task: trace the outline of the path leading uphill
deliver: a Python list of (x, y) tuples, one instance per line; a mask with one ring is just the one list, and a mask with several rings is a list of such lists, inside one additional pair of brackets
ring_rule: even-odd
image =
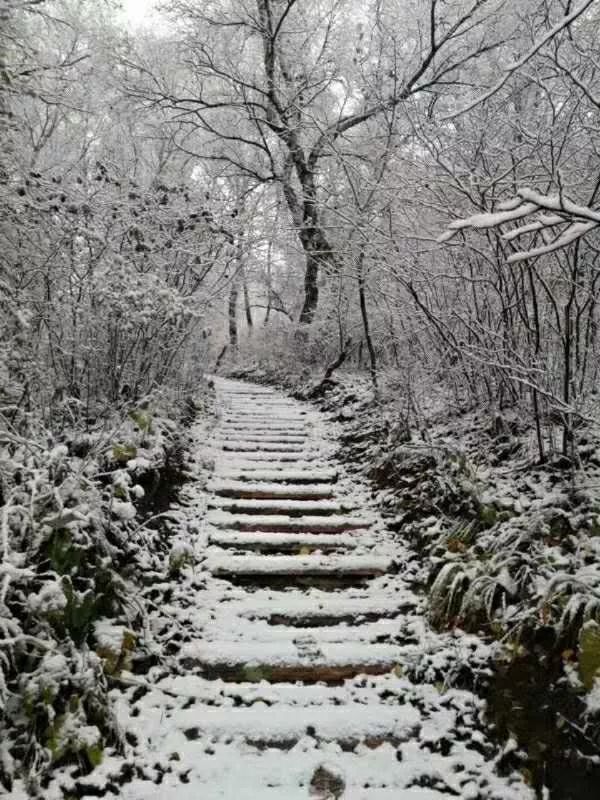
[(466, 636), (436, 636), (424, 624), (421, 602), (407, 583), (412, 567), (407, 551), (391, 537), (374, 508), (366, 489), (346, 477), (331, 459), (333, 445), (325, 438), (326, 420), (321, 413), (269, 389), (218, 379), (216, 385), (220, 423), (211, 443), (198, 441), (198, 459), (204, 463), (209, 449), (214, 459), (213, 475), (204, 492), (192, 483), (178, 515), (198, 565), (185, 570), (153, 624), (173, 625), (171, 669), (155, 668), (153, 691), (127, 690), (120, 699), (120, 717), (140, 765), (136, 778), (122, 788), (122, 798), (296, 800), (312, 797), (376, 800), (437, 800), (445, 796), (469, 799), (532, 797), (518, 776), (498, 778), (498, 756), (477, 729), (481, 703), (471, 693), (445, 689), (444, 678), (477, 652), (478, 641)]

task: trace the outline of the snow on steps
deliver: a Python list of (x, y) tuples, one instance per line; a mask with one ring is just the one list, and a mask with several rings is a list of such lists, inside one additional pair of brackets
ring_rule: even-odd
[(241, 603), (237, 613), (250, 619), (268, 619), (271, 625), (276, 624), (275, 620), (280, 620), (281, 624), (318, 624), (324, 621), (336, 620), (358, 624), (363, 620), (395, 616), (417, 605), (417, 598), (412, 592), (406, 591), (387, 596), (378, 596), (348, 597), (346, 593), (339, 596), (324, 596), (304, 593), (271, 593), (269, 601), (262, 604), (251, 596)]
[(311, 485), (315, 482), (335, 482), (338, 477), (338, 471), (334, 468), (315, 468), (311, 465), (304, 469), (294, 468), (287, 468), (278, 470), (271, 467), (266, 469), (251, 465), (241, 467), (237, 465), (230, 467), (221, 467), (217, 465), (217, 479), (253, 482), (273, 482), (293, 484)]
[(338, 514), (351, 510), (350, 505), (346, 506), (337, 501), (327, 500), (319, 500), (269, 499), (262, 500), (250, 499), (231, 499), (219, 497), (212, 497), (209, 502), (209, 507), (216, 507), (228, 512), (245, 514), (252, 513), (285, 513), (290, 516), (304, 516), (310, 514)]
[(324, 483), (318, 483), (303, 485), (289, 485), (284, 483), (266, 482), (257, 482), (253, 483), (246, 481), (217, 479), (208, 483), (207, 490), (221, 497), (226, 497), (244, 499), (283, 499), (314, 500), (331, 498), (334, 493), (332, 486)]
[[(228, 633), (228, 641), (246, 643), (251, 640), (253, 648), (264, 642), (279, 643), (286, 647), (292, 643), (301, 650), (312, 643), (316, 646), (334, 644), (349, 645), (353, 643), (370, 644), (375, 646), (393, 644), (403, 648), (395, 655), (404, 661), (410, 647), (410, 631), (401, 619), (395, 618), (388, 619), (382, 618), (351, 627), (343, 623), (337, 623), (320, 626), (298, 628), (293, 625), (273, 625), (266, 619), (245, 619), (241, 625), (239, 620), (229, 618)], [(202, 643), (210, 641), (219, 642), (223, 639), (221, 631), (208, 629)], [(222, 615), (221, 620), (226, 624), (226, 616)], [(348, 651), (354, 656), (356, 650)], [(399, 662), (394, 660), (394, 666)]]
[(312, 454), (300, 452), (256, 452), (248, 451), (241, 454), (234, 451), (222, 451), (220, 455), (220, 460), (224, 463), (228, 463), (234, 466), (248, 465), (254, 462), (257, 468), (268, 469), (274, 469), (287, 466), (291, 463), (295, 463), (296, 467), (302, 466), (306, 468), (310, 468), (318, 457), (316, 454)]
[(305, 433), (311, 430), (315, 421), (306, 415), (300, 415), (273, 413), (247, 415), (225, 411), (221, 420), (221, 429), (229, 429), (233, 427), (239, 427), (245, 430), (250, 430), (260, 428), (271, 428), (300, 429)]
[(327, 550), (357, 547), (359, 543), (355, 537), (346, 534), (278, 533), (271, 533), (262, 531), (252, 532), (211, 531), (209, 535), (209, 543), (220, 547), (262, 551), (298, 551), (306, 548), (310, 550)]
[(312, 434), (308, 426), (302, 422), (295, 423), (290, 420), (281, 420), (277, 418), (270, 421), (250, 422), (245, 423), (241, 422), (223, 422), (218, 436), (229, 434), (253, 435), (257, 436), (264, 435), (289, 435), (307, 438)]
[(231, 441), (242, 441), (246, 443), (254, 443), (259, 444), (263, 443), (274, 444), (280, 444), (289, 443), (295, 445), (303, 444), (308, 437), (304, 434), (278, 433), (257, 433), (241, 429), (227, 430), (223, 431), (220, 437), (214, 441), (221, 443), (227, 443)]
[(289, 412), (282, 413), (279, 411), (268, 412), (259, 414), (255, 413), (245, 414), (243, 412), (235, 413), (230, 410), (224, 412), (226, 418), (222, 420), (225, 428), (235, 425), (242, 426), (247, 429), (253, 426), (269, 426), (273, 425), (284, 426), (306, 427), (309, 423), (309, 418), (306, 413), (296, 414)]
[[(520, 782), (497, 777), (487, 752), (471, 748), (455, 733), (456, 709), (441, 701), (435, 687), (413, 686), (394, 670), (401, 653), (410, 659), (424, 620), (412, 611), (421, 603), (397, 575), (368, 575), (361, 585), (334, 592), (315, 588), (325, 583), (313, 569), (338, 571), (341, 567), (395, 569), (391, 559), (373, 560), (373, 544), (383, 542), (384, 552), (399, 552), (378, 533), (377, 537), (334, 530), (317, 534), (312, 526), (298, 530), (258, 531), (209, 527), (210, 547), (197, 592), (183, 616), (197, 638), (185, 646), (187, 656), (203, 674), (165, 675), (122, 721), (141, 743), (141, 751), (170, 764), (165, 772), (138, 777), (121, 787), (123, 800), (301, 800), (339, 797), (345, 800), (440, 800), (448, 796), (502, 800), (531, 800)], [(322, 416), (268, 388), (215, 378), (222, 422), (212, 450), (219, 451), (210, 490), (223, 497), (279, 502), (313, 501), (337, 499), (337, 472), (325, 465), (319, 426)], [(220, 547), (242, 547), (260, 540), (278, 542), (322, 541), (368, 548), (366, 556), (230, 556)], [(234, 573), (259, 571), (263, 576), (267, 564), (270, 573), (304, 574), (304, 590), (263, 588), (278, 581), (255, 581), (250, 592), (236, 584)], [(334, 792), (315, 779), (324, 765), (344, 779)], [(229, 514), (238, 520), (274, 518), (254, 503), (256, 516)], [(289, 451), (300, 443), (314, 446), (313, 458)], [(451, 739), (452, 753), (443, 754), (429, 744)], [(233, 570), (228, 581), (214, 577), (207, 568)], [(282, 456), (264, 451), (267, 444), (286, 446)], [(253, 445), (252, 451), (222, 451), (233, 444)], [(225, 508), (249, 509), (215, 501), (223, 516)], [(371, 678), (363, 674), (370, 670), (384, 672)]]
[(353, 576), (372, 576), (381, 575), (394, 569), (394, 562), (391, 558), (374, 556), (321, 556), (317, 555), (303, 556), (255, 556), (245, 555), (239, 556), (224, 555), (207, 557), (207, 566), (214, 576), (238, 576), (242, 577), (261, 576), (332, 576), (336, 577)]
[(177, 723), (187, 728), (189, 738), (205, 735), (220, 740), (241, 737), (249, 744), (276, 747), (290, 747), (308, 734), (317, 741), (335, 741), (344, 747), (352, 747), (366, 740), (374, 743), (391, 740), (397, 743), (408, 741), (418, 728), (421, 716), (413, 706), (373, 707), (354, 704), (350, 706), (319, 708), (294, 708), (293, 713), (283, 714), (278, 710), (247, 708), (205, 708), (200, 715), (195, 708), (180, 712)]
[(262, 442), (260, 443), (229, 439), (221, 445), (224, 452), (255, 452), (272, 453), (293, 454), (302, 453), (304, 449), (304, 444), (286, 443), (278, 443)]
[(271, 514), (234, 514), (218, 509), (209, 510), (206, 518), (208, 523), (216, 527), (237, 530), (276, 532), (311, 532), (316, 533), (339, 532), (362, 529), (368, 526), (368, 522), (363, 519), (338, 514), (295, 516)]

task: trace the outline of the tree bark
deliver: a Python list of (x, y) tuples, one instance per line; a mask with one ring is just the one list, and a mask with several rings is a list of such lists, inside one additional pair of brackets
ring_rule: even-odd
[(376, 394), (378, 390), (377, 373), (377, 359), (371, 336), (365, 292), (364, 267), (364, 251), (362, 248), (357, 259), (358, 286), (361, 315), (367, 348), (369, 355), (371, 380)]
[(237, 278), (231, 283), (228, 305), (229, 335), (230, 346), (234, 351), (237, 347), (238, 343), (237, 310), (237, 304), (239, 292), (239, 284)]
[(253, 329), (253, 321), (251, 305), (250, 304), (249, 293), (245, 269), (242, 272), (242, 279), (243, 293), (245, 313), (247, 325), (249, 329)]

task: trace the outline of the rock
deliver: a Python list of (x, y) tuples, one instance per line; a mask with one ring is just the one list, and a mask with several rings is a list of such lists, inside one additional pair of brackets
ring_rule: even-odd
[(337, 768), (327, 765), (328, 766), (321, 765), (315, 771), (311, 779), (309, 786), (309, 795), (317, 800), (338, 800), (342, 795), (345, 789), (345, 781), (342, 775)]

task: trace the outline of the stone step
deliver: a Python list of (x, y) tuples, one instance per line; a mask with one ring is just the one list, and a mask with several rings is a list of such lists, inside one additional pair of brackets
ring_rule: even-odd
[(296, 445), (303, 444), (307, 438), (305, 434), (276, 434), (259, 432), (259, 433), (250, 432), (238, 429), (232, 430), (228, 429), (224, 429), (215, 441), (218, 443), (228, 443), (232, 441), (248, 443), (291, 444)]
[(420, 713), (412, 706), (367, 706), (356, 703), (346, 706), (318, 708), (298, 708), (290, 706), (287, 714), (282, 707), (268, 708), (204, 708), (200, 714), (195, 707), (181, 712), (177, 716), (178, 726), (186, 729), (188, 738), (212, 737), (217, 741), (241, 736), (247, 743), (256, 746), (290, 748), (307, 734), (318, 741), (335, 742), (349, 750), (363, 742), (372, 747), (384, 741), (391, 741), (397, 744), (407, 741), (416, 734), (420, 721)]
[(215, 496), (208, 501), (208, 507), (219, 508), (230, 513), (241, 514), (282, 514), (292, 517), (301, 517), (313, 514), (321, 515), (340, 514), (351, 510), (350, 506), (346, 506), (337, 501), (329, 500), (264, 499), (231, 499)]
[(258, 416), (263, 417), (269, 414), (276, 416), (280, 415), (285, 416), (306, 416), (306, 409), (302, 409), (292, 404), (269, 402), (254, 403), (250, 402), (244, 403), (229, 403), (225, 402), (223, 410), (228, 413), (234, 416)]
[(276, 409), (269, 410), (249, 409), (245, 411), (241, 409), (226, 408), (222, 411), (224, 419), (234, 419), (240, 422), (272, 422), (275, 420), (278, 422), (295, 422), (304, 421), (303, 418), (307, 416), (307, 412), (303, 409)]
[(328, 595), (327, 600), (316, 598), (310, 594), (300, 595), (290, 597), (290, 593), (273, 593), (272, 600), (263, 604), (249, 599), (236, 613), (251, 620), (262, 619), (274, 626), (291, 626), (305, 628), (337, 624), (356, 625), (381, 619), (392, 619), (415, 608), (419, 600), (410, 592), (402, 592), (386, 597), (347, 597), (344, 592), (340, 597)]
[(233, 530), (279, 532), (286, 532), (339, 533), (352, 530), (359, 530), (368, 527), (368, 522), (360, 518), (334, 514), (328, 516), (316, 515), (310, 515), (294, 517), (287, 515), (267, 514), (263, 515), (255, 514), (234, 514), (215, 509), (209, 511), (206, 518), (208, 523), (217, 527)]
[(207, 485), (207, 489), (222, 497), (245, 499), (283, 499), (314, 500), (331, 498), (334, 494), (333, 486), (325, 483), (303, 484), (293, 484), (261, 482), (254, 483), (240, 480), (213, 480)]
[(321, 682), (330, 683), (352, 678), (362, 674), (379, 675), (391, 672), (397, 665), (402, 656), (402, 649), (395, 645), (359, 642), (341, 643), (321, 643), (281, 641), (259, 642), (206, 641), (202, 640), (183, 644), (181, 652), (181, 662), (187, 669), (194, 668), (204, 676), (229, 681), (255, 681), (284, 682), (301, 681), (309, 683)]
[(244, 428), (230, 428), (223, 426), (217, 438), (215, 437), (217, 441), (238, 440), (253, 442), (272, 441), (275, 443), (284, 443), (288, 441), (295, 444), (306, 442), (309, 438), (309, 434), (300, 428), (289, 430), (273, 428), (254, 429), (246, 427)]
[(261, 707), (277, 705), (283, 708), (286, 713), (293, 707), (314, 707), (350, 705), (354, 702), (364, 703), (366, 694), (373, 704), (380, 703), (380, 692), (394, 690), (401, 695), (403, 691), (398, 684), (398, 675), (391, 673), (370, 677), (367, 689), (360, 678), (349, 682), (345, 685), (284, 682), (270, 684), (251, 681), (241, 681), (233, 683), (210, 680), (200, 675), (186, 673), (178, 675), (168, 675), (158, 681), (155, 685), (157, 691), (165, 690), (196, 697), (198, 701), (213, 706)]
[(304, 450), (304, 444), (300, 443), (274, 443), (265, 441), (259, 442), (252, 442), (228, 439), (221, 444), (221, 449), (226, 452), (271, 453), (280, 453), (284, 455), (293, 454), (301, 454)]
[(260, 532), (251, 533), (245, 532), (214, 531), (209, 534), (209, 542), (224, 548), (232, 548), (255, 551), (275, 553), (280, 552), (295, 552), (321, 550), (350, 549), (355, 548), (359, 543), (356, 537), (345, 534), (321, 534), (301, 533), (295, 534)]
[(215, 480), (233, 480), (245, 482), (272, 482), (302, 486), (312, 485), (316, 482), (333, 483), (337, 481), (338, 473), (335, 468), (316, 468), (311, 464), (306, 466), (302, 469), (287, 467), (279, 469), (275, 469), (271, 466), (267, 469), (251, 464), (241, 468), (234, 465), (217, 470)]
[(282, 420), (273, 415), (263, 420), (233, 418), (228, 421), (225, 419), (221, 420), (221, 424), (240, 428), (244, 427), (253, 428), (260, 430), (273, 428), (286, 430), (298, 428), (300, 430), (306, 430), (310, 425), (308, 421), (303, 417), (299, 417), (296, 419), (286, 419)]
[(313, 466), (313, 462), (317, 460), (317, 456), (304, 452), (293, 452), (289, 453), (277, 452), (243, 452), (221, 451), (219, 457), (224, 463), (228, 463), (237, 466), (242, 463), (254, 464), (256, 469), (267, 468), (271, 469), (278, 468), (283, 468), (291, 464), (295, 464), (297, 468), (303, 467), (310, 468)]
[[(260, 643), (279, 643), (285, 650), (292, 644), (301, 650), (318, 646), (334, 644), (349, 645), (356, 642), (360, 647), (367, 644), (376, 646), (384, 644), (402, 648), (402, 663), (406, 660), (407, 654), (414, 654), (413, 649), (405, 646), (407, 627), (401, 618), (381, 618), (352, 626), (341, 623), (319, 626), (299, 628), (295, 626), (271, 625), (264, 619), (251, 620), (247, 617), (232, 619), (227, 612), (221, 616), (217, 615), (215, 623), (203, 630), (203, 641), (222, 641), (224, 632), (233, 643), (246, 644), (250, 641), (256, 646)], [(400, 648), (396, 657), (400, 660)]]
[(311, 555), (305, 556), (298, 555), (294, 556), (225, 555), (207, 557), (206, 566), (212, 574), (218, 577), (227, 577), (300, 576), (305, 577), (332, 576), (337, 578), (350, 577), (369, 577), (381, 575), (395, 570), (393, 559), (379, 556), (350, 556), (346, 555), (330, 556)]

